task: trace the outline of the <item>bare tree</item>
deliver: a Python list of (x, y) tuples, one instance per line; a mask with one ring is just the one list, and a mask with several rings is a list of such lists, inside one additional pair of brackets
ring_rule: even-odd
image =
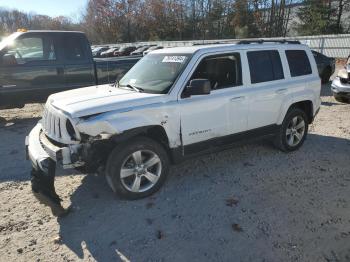
[(79, 23), (73, 23), (68, 17), (61, 17), (53, 18), (46, 16), (34, 14), (28, 14), (13, 10), (0, 9), (0, 33), (7, 33), (12, 32), (22, 27), (30, 29), (40, 29), (83, 30), (93, 43), (106, 43), (127, 42), (147, 40), (172, 40), (209, 39), (259, 37), (275, 37), (288, 35), (295, 10), (299, 10), (297, 16), (300, 22), (295, 26), (300, 34), (344, 33), (350, 30), (350, 19), (347, 15), (350, 11), (350, 0), (212, 0), (89, 0)]

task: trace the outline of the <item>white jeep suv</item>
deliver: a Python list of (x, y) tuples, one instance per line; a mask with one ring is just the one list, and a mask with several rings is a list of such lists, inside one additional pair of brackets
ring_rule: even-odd
[(33, 164), (33, 191), (46, 194), (59, 203), (53, 184), (56, 162), (66, 168), (80, 168), (88, 172), (94, 172), (103, 166), (109, 186), (119, 195), (128, 199), (135, 199), (147, 196), (158, 190), (165, 180), (170, 163), (176, 163), (187, 157), (231, 146), (239, 140), (272, 135), (278, 148), (286, 152), (296, 150), (304, 143), (308, 130), (308, 125), (312, 122), (320, 107), (320, 92), (321, 84), (314, 58), (309, 48), (296, 42), (281, 41), (269, 42), (265, 41), (253, 42), (244, 41), (237, 44), (224, 44), (173, 48), (153, 51), (140, 60), (122, 79), (113, 85), (93, 86), (54, 94), (48, 98), (42, 120), (33, 128), (26, 140), (28, 156)]

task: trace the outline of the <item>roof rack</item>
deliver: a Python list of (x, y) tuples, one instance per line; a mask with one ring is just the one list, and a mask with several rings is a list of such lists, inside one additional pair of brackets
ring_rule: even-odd
[(237, 44), (249, 44), (256, 43), (260, 44), (267, 43), (274, 43), (291, 44), (301, 44), (300, 41), (296, 40), (284, 40), (286, 39), (278, 40), (274, 39), (276, 40), (271, 39), (267, 40), (263, 39), (258, 39), (260, 40), (242, 40), (237, 42)]
[(223, 44), (227, 44), (224, 42), (217, 41), (215, 42), (210, 42), (208, 43), (206, 42), (203, 43), (199, 42), (191, 44), (194, 46), (205, 45), (212, 45)]

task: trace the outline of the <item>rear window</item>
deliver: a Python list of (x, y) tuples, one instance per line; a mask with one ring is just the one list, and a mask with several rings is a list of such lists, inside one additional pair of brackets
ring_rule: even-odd
[(247, 52), (247, 55), (249, 64), (251, 80), (251, 83), (257, 83), (283, 79), (284, 77), (282, 65), (279, 53), (277, 50), (265, 50), (263, 51), (251, 51)]
[(290, 70), (290, 73), (292, 77), (307, 75), (312, 73), (310, 62), (306, 53), (304, 50), (286, 50), (286, 55)]
[(87, 60), (87, 57), (84, 49), (85, 45), (85, 41), (80, 37), (76, 36), (70, 36), (66, 38), (64, 43), (65, 47), (65, 58), (70, 61), (78, 61)]

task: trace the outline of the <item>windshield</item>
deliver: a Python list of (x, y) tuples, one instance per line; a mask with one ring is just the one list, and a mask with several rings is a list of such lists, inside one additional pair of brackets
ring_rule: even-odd
[(5, 38), (0, 42), (0, 51), (6, 47), (7, 46), (11, 45), (16, 38), (20, 35), (22, 34), (20, 32), (16, 32)]
[(177, 78), (185, 67), (189, 60), (190, 56), (187, 54), (183, 55), (159, 54), (149, 54), (143, 58), (131, 68), (119, 82), (119, 87), (128, 86), (132, 86), (142, 90), (142, 91), (152, 93), (167, 93), (170, 89)]

